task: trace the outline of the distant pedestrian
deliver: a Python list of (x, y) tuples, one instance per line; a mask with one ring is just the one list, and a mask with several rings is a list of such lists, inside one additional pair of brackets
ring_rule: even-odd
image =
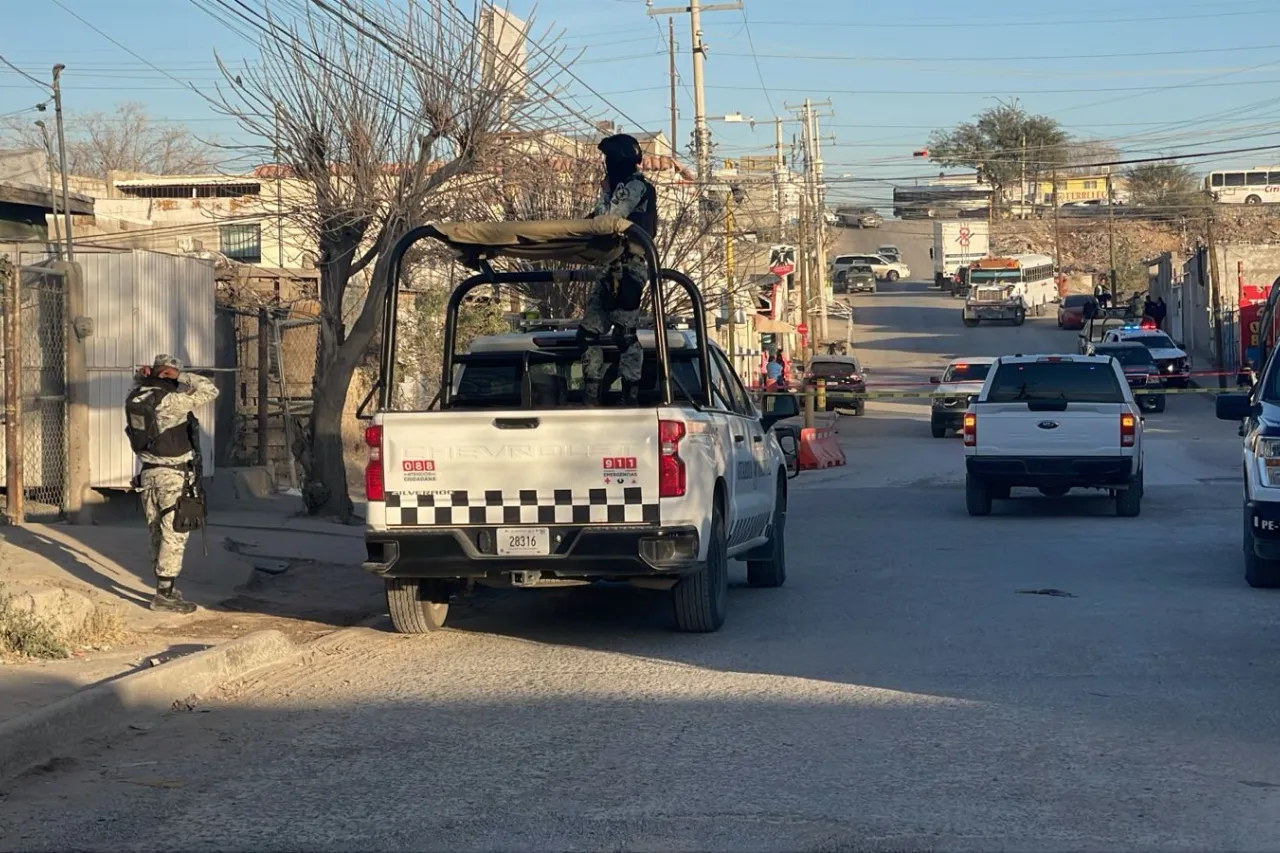
[(126, 433), (141, 467), (134, 484), (141, 492), (149, 530), (151, 568), (156, 578), (156, 592), (150, 603), (151, 610), (185, 614), (195, 612), (196, 605), (185, 600), (174, 584), (180, 573), (189, 534), (196, 522), (191, 513), (203, 524), (203, 500), (199, 482), (199, 425), (193, 410), (217, 398), (218, 388), (205, 377), (182, 371), (178, 359), (168, 355), (156, 355), (152, 365), (139, 367), (135, 377), (135, 384), (126, 399)]
[(772, 390), (776, 390), (782, 386), (783, 367), (777, 356), (775, 355), (770, 357), (768, 364), (766, 366), (766, 378), (767, 386)]
[(781, 380), (780, 378), (781, 387), (785, 388), (789, 386), (791, 367), (790, 362), (783, 350), (779, 349), (777, 354), (777, 358), (781, 368)]
[(1153, 308), (1154, 313), (1151, 318), (1155, 321), (1157, 329), (1164, 330), (1164, 326), (1167, 315), (1167, 306), (1163, 297), (1159, 297)]

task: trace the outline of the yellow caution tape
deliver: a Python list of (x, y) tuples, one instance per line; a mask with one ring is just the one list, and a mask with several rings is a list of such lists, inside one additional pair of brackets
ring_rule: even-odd
[[(962, 395), (940, 395), (927, 391), (872, 391), (856, 393), (852, 392), (836, 392), (828, 391), (825, 395), (826, 400), (836, 402), (843, 400), (889, 399), (933, 399), (939, 396), (952, 399)], [(1233, 389), (1203, 388), (1163, 388), (1159, 389), (1134, 389), (1134, 397), (1161, 395), (1208, 394), (1235, 393)]]

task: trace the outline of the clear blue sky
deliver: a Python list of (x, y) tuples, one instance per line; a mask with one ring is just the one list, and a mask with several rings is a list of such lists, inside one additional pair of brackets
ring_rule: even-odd
[[(807, 97), (833, 102), (822, 127), (836, 138), (823, 144), (833, 198), (885, 198), (888, 184), (839, 182), (839, 175), (882, 180), (937, 172), (910, 157), (932, 128), (950, 126), (1003, 99), (1017, 98), (1026, 109), (1055, 117), (1075, 136), (1109, 140), (1131, 156), (1280, 144), (1280, 3), (1275, 0), (1146, 0), (1061, 2), (989, 0), (964, 4), (931, 0), (899, 4), (822, 0), (746, 0), (746, 10), (704, 14), (708, 114), (741, 113), (761, 121), (755, 131), (740, 125), (711, 124), (719, 157), (766, 151), (773, 145), (772, 116)], [(213, 51), (235, 60), (252, 55), (253, 48), (187, 0), (58, 0), (102, 32), (78, 22), (52, 0), (10, 0), (0, 36), (0, 55), (36, 77), (47, 78), (53, 62), (65, 63), (65, 103), (70, 111), (110, 110), (120, 100), (140, 101), (156, 118), (188, 124), (202, 135), (233, 140), (237, 130), (210, 111), (201, 99), (105, 38), (103, 33), (175, 77), (209, 89), (218, 78)], [(564, 45), (584, 52), (573, 70), (600, 98), (578, 84), (574, 97), (629, 128), (668, 129), (666, 20), (646, 17), (644, 0), (543, 0), (538, 6), (538, 29), (564, 29)], [(686, 145), (692, 114), (689, 17), (676, 16), (681, 144)], [(26, 109), (43, 98), (39, 89), (8, 68), (0, 67), (0, 116)], [(1278, 151), (1194, 161), (1197, 169), (1280, 161)], [(528, 14), (530, 0), (512, 0), (512, 12)]]

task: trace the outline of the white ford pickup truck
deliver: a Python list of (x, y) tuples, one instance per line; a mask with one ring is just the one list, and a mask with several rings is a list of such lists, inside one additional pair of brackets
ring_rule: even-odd
[[(385, 392), (366, 429), (367, 469), (366, 570), (384, 578), (392, 623), (399, 632), (420, 633), (442, 627), (452, 595), (471, 584), (501, 587), (561, 587), (607, 580), (671, 590), (676, 627), (687, 632), (715, 632), (725, 619), (730, 559), (745, 560), (750, 586), (781, 587), (786, 577), (785, 531), (790, 463), (772, 426), (799, 411), (793, 395), (769, 397), (768, 413), (760, 413), (722, 352), (706, 340), (701, 296), (688, 277), (650, 262), (655, 289), (660, 275), (673, 293), (682, 287), (694, 316), (690, 331), (639, 329), (637, 336), (643, 355), (638, 404), (625, 404), (618, 379), (619, 347), (611, 336), (600, 341), (606, 369), (601, 406), (584, 406), (581, 339), (572, 327), (476, 338), (462, 353), (453, 353), (459, 312), (469, 290), (490, 284), (562, 280), (563, 274), (535, 270), (500, 273), (486, 267), (454, 289), (446, 316), (443, 388), (426, 409), (404, 410)], [(494, 254), (543, 248), (579, 258), (629, 225), (594, 220), (583, 223), (461, 223), (435, 227), (428, 233), (452, 246)], [(396, 387), (394, 360), (384, 357), (379, 388)], [(388, 348), (394, 349), (394, 319), (383, 326)], [(661, 304), (657, 305), (656, 328), (665, 328)], [(392, 297), (386, 316), (398, 315)]]
[(1110, 356), (1048, 355), (1019, 355), (996, 358), (978, 397), (963, 416), (962, 430), (966, 465), (966, 502), (969, 515), (982, 516), (991, 513), (993, 499), (1009, 499), (1012, 487), (1034, 487), (1047, 496), (1062, 496), (1073, 488), (1105, 489), (1115, 498), (1117, 516), (1138, 516), (1143, 494), (1142, 416), (1118, 362)]

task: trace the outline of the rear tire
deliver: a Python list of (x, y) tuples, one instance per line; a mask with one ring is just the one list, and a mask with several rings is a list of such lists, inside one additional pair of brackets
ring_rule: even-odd
[(931, 433), (933, 438), (938, 439), (945, 438), (947, 435), (948, 429), (945, 425), (941, 425), (936, 423), (931, 423)]
[(1166, 409), (1166, 396), (1163, 394), (1156, 394), (1153, 404), (1152, 410), (1157, 413), (1163, 413)]
[(980, 319), (966, 317), (962, 317), (962, 320), (965, 327), (976, 327), (981, 323)]
[(1025, 310), (1018, 310), (1015, 314), (1012, 322), (1014, 326), (1020, 326), (1024, 324), (1026, 317)]
[(1116, 514), (1120, 517), (1136, 517), (1140, 515), (1143, 492), (1143, 475), (1141, 471), (1136, 477), (1131, 477), (1128, 488), (1116, 491)]
[(771, 558), (764, 560), (747, 560), (747, 572), (748, 586), (756, 588), (776, 588), (784, 585), (786, 578), (786, 560), (785, 541), (786, 507), (787, 496), (784, 480), (780, 479), (776, 488), (775, 506), (771, 538), (768, 546), (771, 550)]
[(395, 631), (404, 634), (421, 634), (437, 631), (444, 627), (448, 612), (450, 588), (448, 582), (434, 579), (388, 578), (385, 582), (385, 591), (389, 614)]
[(992, 496), (988, 483), (970, 474), (966, 474), (966, 508), (970, 516), (986, 516), (990, 514), (992, 507)]
[(888, 282), (892, 283), (898, 281), (900, 277), (898, 273), (894, 270), (890, 270), (886, 273), (885, 277)]
[(718, 630), (723, 624), (725, 617), (728, 581), (728, 559), (723, 507), (717, 499), (713, 509), (705, 567), (695, 573), (681, 578), (672, 591), (676, 628), (686, 633), (709, 633)]
[(1270, 589), (1280, 588), (1280, 561), (1266, 560), (1258, 557), (1254, 551), (1254, 538), (1249, 527), (1250, 515), (1246, 510), (1244, 514), (1244, 546), (1245, 580), (1251, 588)]

